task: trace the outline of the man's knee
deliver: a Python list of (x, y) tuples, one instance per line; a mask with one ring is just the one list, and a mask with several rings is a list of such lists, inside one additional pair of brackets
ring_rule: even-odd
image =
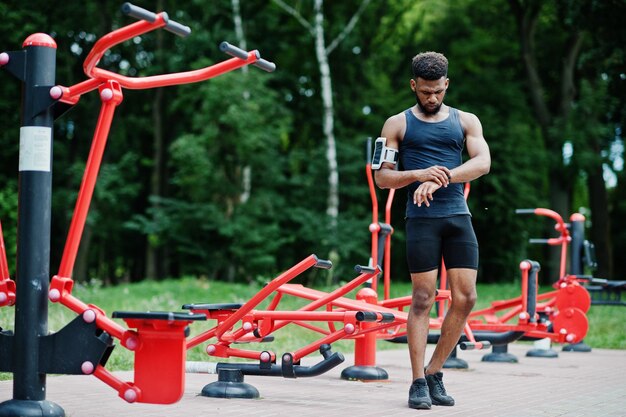
[(465, 293), (457, 293), (453, 295), (452, 302), (452, 308), (454, 308), (469, 314), (475, 305), (476, 304), (477, 296), (476, 291), (470, 291)]
[(412, 298), (411, 308), (411, 312), (415, 314), (420, 314), (429, 313), (431, 309), (435, 299), (434, 295), (427, 291), (413, 291)]

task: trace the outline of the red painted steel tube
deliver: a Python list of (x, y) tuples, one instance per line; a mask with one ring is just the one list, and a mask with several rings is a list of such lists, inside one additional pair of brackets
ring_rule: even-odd
[(244, 358), (248, 359), (259, 360), (262, 352), (231, 348), (227, 348), (226, 351), (227, 357), (235, 356), (236, 357)]
[[(372, 332), (368, 332), (361, 337), (355, 340), (355, 353), (354, 366), (376, 366), (376, 335)], [(374, 307), (378, 305), (377, 293), (369, 288), (363, 288), (356, 295), (357, 300), (370, 304)], [(361, 327), (365, 330), (372, 327), (375, 327), (375, 323), (366, 322), (361, 323)]]
[(508, 322), (508, 321), (514, 317), (519, 315), (520, 313), (524, 311), (522, 305), (518, 304), (508, 312), (507, 313), (500, 316), (500, 321), (504, 323)]
[(522, 287), (521, 300), (521, 313), (528, 313), (528, 288), (529, 270), (531, 269), (531, 265), (528, 261), (524, 261), (520, 263), (520, 269), (522, 273), (521, 282)]
[(109, 71), (101, 69), (96, 66), (107, 50), (116, 45), (140, 35), (165, 26), (166, 22), (163, 13), (158, 13), (153, 23), (142, 20), (124, 27), (112, 32), (98, 40), (88, 55), (83, 66), (84, 71), (87, 76), (94, 79), (109, 80), (116, 80), (123, 88), (134, 89), (147, 89), (203, 81), (255, 62), (260, 58), (257, 51), (248, 52), (248, 59), (233, 58), (206, 68), (185, 72), (144, 77), (128, 77)]
[[(391, 275), (391, 239), (393, 231), (386, 236), (385, 252), (384, 257), (384, 270), (383, 272), (384, 276), (384, 294), (383, 299), (387, 301), (390, 297)], [(387, 201), (385, 208), (385, 222), (389, 225), (391, 225), (391, 210), (394, 197), (395, 193), (395, 189), (390, 189), (388, 194)]]
[(101, 98), (103, 101), (91, 148), (77, 200), (61, 262), (58, 275), (65, 277), (71, 277), (79, 246), (96, 182), (113, 117), (116, 108), (121, 102), (123, 98), (121, 89), (115, 81), (110, 81), (100, 87)]
[[(378, 236), (380, 228), (378, 221), (378, 201), (371, 167), (371, 163), (366, 163), (366, 175), (368, 183), (370, 196), (372, 204), (372, 220), (369, 229), (371, 233), (371, 258), (372, 266), (375, 267), (378, 260)], [(378, 275), (372, 277), (371, 288), (375, 291), (377, 291), (377, 287)]]
[(379, 305), (375, 306), (370, 305), (361, 301), (338, 296), (328, 300), (329, 293), (325, 293), (321, 291), (310, 289), (298, 284), (294, 284), (281, 287), (280, 291), (284, 292), (287, 294), (315, 301), (301, 308), (300, 310), (308, 310), (318, 308), (315, 306), (320, 299), (325, 298), (323, 303), (331, 303), (337, 307), (352, 311), (372, 311), (392, 313), (396, 316), (396, 321), (402, 323), (406, 323), (408, 316), (406, 312), (384, 307)]
[(215, 336), (216, 330), (217, 332), (217, 327), (216, 327), (206, 331), (199, 335), (195, 336), (188, 340), (187, 344), (187, 348), (189, 349), (194, 347)]
[(276, 311), (261, 310), (257, 311), (253, 311), (250, 315), (256, 320), (265, 319), (279, 320), (278, 319), (313, 321), (330, 321), (345, 322), (347, 318), (351, 322), (355, 322), (356, 311), (346, 312), (330, 311), (303, 311), (299, 310), (293, 311)]
[(140, 35), (165, 26), (167, 23), (164, 18), (164, 13), (158, 13), (156, 17), (155, 21), (151, 23), (145, 20), (141, 20), (123, 27), (107, 34), (98, 40), (94, 45), (84, 62), (83, 67), (85, 74), (91, 78), (99, 78), (92, 75), (92, 71), (104, 55), (107, 50), (116, 45)]
[(292, 353), (294, 363), (313, 352), (317, 351), (321, 345), (326, 344), (330, 344), (345, 337), (346, 333), (345, 329), (341, 329), (322, 338)]
[(0, 222), (0, 306), (13, 305), (15, 304), (16, 294), (16, 283), (10, 279), (8, 264), (3, 236), (2, 228)]
[(297, 320), (289, 320), (289, 323), (296, 325), (315, 332), (320, 334), (327, 335), (333, 332), (319, 326), (314, 325), (308, 322), (301, 321)]
[(238, 321), (272, 293), (281, 286), (317, 263), (317, 258), (315, 255), (311, 255), (273, 280), (248, 301), (226, 320), (218, 326), (218, 329), (216, 333), (217, 338), (221, 339), (222, 335), (232, 327)]
[(134, 402), (140, 399), (141, 392), (138, 388), (133, 386), (130, 384), (119, 379), (109, 372), (102, 366), (98, 365), (93, 373), (93, 375), (117, 391), (120, 397), (128, 402)]
[(0, 224), (0, 281), (4, 281), (10, 278), (7, 259), (3, 234), (1, 223)]
[(98, 68), (92, 70), (93, 76), (97, 78), (115, 80), (123, 87), (129, 89), (146, 89), (200, 82), (226, 73), (253, 63), (258, 60), (258, 55), (257, 51), (250, 51), (246, 60), (238, 58), (232, 58), (201, 69), (177, 73), (135, 78), (123, 76), (119, 74)]
[(63, 91), (63, 94), (60, 101), (71, 104), (76, 104), (82, 94), (89, 92), (96, 89), (101, 85), (105, 83), (105, 80), (91, 78), (82, 82), (81, 82), (69, 87), (61, 87)]

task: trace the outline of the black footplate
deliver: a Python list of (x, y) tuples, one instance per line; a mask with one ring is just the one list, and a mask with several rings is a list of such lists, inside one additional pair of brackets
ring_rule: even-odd
[(151, 312), (116, 311), (112, 313), (112, 318), (123, 319), (140, 319), (157, 320), (178, 321), (195, 320), (193, 321), (206, 320), (206, 316), (201, 314), (193, 314), (181, 312), (163, 312), (159, 311)]

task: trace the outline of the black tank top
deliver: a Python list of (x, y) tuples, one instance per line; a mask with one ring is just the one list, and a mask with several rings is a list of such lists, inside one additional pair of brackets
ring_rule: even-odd
[[(452, 169), (462, 164), (462, 153), (464, 145), (464, 132), (460, 122), (458, 109), (449, 107), (449, 117), (439, 122), (425, 122), (417, 118), (410, 109), (405, 110), (406, 124), (406, 131), (399, 150), (403, 170), (425, 169), (435, 165), (440, 165)], [(415, 182), (407, 187), (408, 198), (406, 212), (406, 218), (424, 217), (431, 218), (459, 215), (469, 215), (470, 213), (463, 194), (463, 185), (459, 183), (452, 183), (437, 190), (433, 195), (433, 199), (428, 207), (424, 204), (420, 207), (413, 203), (413, 195), (420, 182)]]

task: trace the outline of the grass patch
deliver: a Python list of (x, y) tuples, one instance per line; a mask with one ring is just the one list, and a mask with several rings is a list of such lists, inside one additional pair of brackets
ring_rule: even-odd
[[(260, 290), (261, 284), (232, 284), (193, 278), (183, 278), (178, 280), (152, 281), (109, 287), (103, 287), (97, 283), (75, 285), (73, 294), (87, 304), (94, 304), (105, 310), (109, 316), (114, 311), (181, 311), (181, 305), (188, 303), (244, 303)], [(618, 306), (598, 306), (594, 305), (587, 314), (590, 326), (585, 342), (595, 348), (626, 349), (626, 334), (624, 326), (626, 319), (626, 308)], [(240, 347), (256, 350), (271, 350), (279, 354), (299, 349), (318, 338), (322, 335), (294, 325), (289, 325), (275, 333), (275, 341), (266, 345), (245, 345)], [(488, 307), (492, 301), (513, 298), (520, 295), (519, 284), (478, 284), (478, 296), (477, 309)], [(58, 331), (76, 316), (73, 312), (58, 304), (49, 304), (49, 328), (52, 333)], [(133, 354), (118, 345), (107, 364), (107, 369), (116, 370), (133, 369)], [(188, 351), (188, 359), (203, 361), (225, 361), (221, 358), (210, 358), (203, 352), (206, 342)], [(0, 327), (13, 330), (14, 308), (0, 308)], [(291, 297), (285, 296), (279, 305), (281, 310), (294, 310), (309, 302)], [(391, 298), (410, 294), (410, 283), (395, 283), (391, 292)], [(354, 341), (342, 340), (333, 344), (333, 350), (350, 354), (354, 349)], [(214, 325), (215, 321), (193, 323), (190, 328), (192, 336), (208, 329)], [(379, 349), (392, 349), (403, 348), (400, 345), (379, 341)], [(265, 300), (257, 309), (267, 308), (269, 300)], [(11, 378), (11, 374), (0, 375), (1, 380)], [(541, 292), (551, 291), (551, 287), (544, 287)], [(319, 289), (329, 291), (337, 287)], [(324, 328), (324, 322), (319, 325)], [(354, 298), (354, 291), (350, 296)]]

